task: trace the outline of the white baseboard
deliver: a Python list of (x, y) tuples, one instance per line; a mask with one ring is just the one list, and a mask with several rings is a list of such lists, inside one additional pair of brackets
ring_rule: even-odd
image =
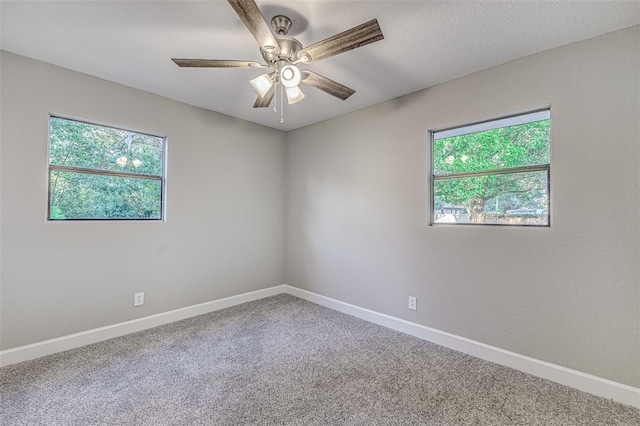
[(621, 403), (640, 408), (640, 389), (505, 350), (442, 331), (363, 308), (288, 285), (279, 285), (273, 287), (216, 300), (146, 317), (117, 324), (94, 329), (3, 351), (0, 351), (0, 367), (29, 360), (136, 332), (244, 303), (279, 294), (286, 293), (358, 318), (392, 329), (489, 361)]
[(522, 355), (459, 336), (363, 308), (291, 286), (285, 284), (283, 292), (358, 318), (389, 328), (489, 361), (589, 393), (624, 404), (640, 408), (640, 388), (630, 386), (561, 366)]
[(29, 360), (79, 347), (155, 327), (195, 316), (204, 314), (247, 302), (283, 293), (285, 288), (282, 284), (272, 287), (216, 300), (174, 310), (112, 325), (89, 330), (7, 350), (0, 351), (0, 367)]

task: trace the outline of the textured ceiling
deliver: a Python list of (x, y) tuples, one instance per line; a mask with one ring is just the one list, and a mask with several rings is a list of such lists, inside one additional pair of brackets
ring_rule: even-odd
[(289, 34), (306, 46), (377, 17), (385, 40), (304, 66), (356, 90), (348, 100), (342, 102), (310, 86), (301, 86), (307, 96), (301, 103), (285, 107), (285, 123), (281, 125), (272, 108), (252, 109), (256, 96), (248, 81), (265, 71), (248, 69), (187, 69), (177, 67), (169, 58), (235, 59), (263, 61), (256, 42), (226, 1), (74, 1), (68, 2), (2, 1), (0, 47), (5, 50), (157, 94), (186, 103), (283, 130), (295, 129), (409, 93), (527, 55), (640, 23), (640, 1), (542, 2), (482, 1), (478, 2), (384, 1), (256, 1), (267, 21), (277, 13), (292, 17), (293, 27)]

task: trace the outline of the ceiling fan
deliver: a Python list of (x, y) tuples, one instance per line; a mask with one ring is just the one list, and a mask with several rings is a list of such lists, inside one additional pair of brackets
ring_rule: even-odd
[(179, 67), (244, 68), (272, 68), (272, 72), (264, 74), (250, 81), (258, 96), (253, 108), (269, 107), (273, 99), (279, 83), (284, 90), (289, 104), (293, 104), (302, 100), (305, 96), (299, 86), (301, 82), (315, 87), (344, 101), (356, 91), (307, 69), (300, 70), (297, 65), (321, 60), (383, 39), (383, 35), (376, 19), (367, 22), (304, 48), (298, 40), (287, 35), (292, 23), (288, 17), (281, 15), (274, 16), (271, 21), (276, 34), (274, 36), (254, 0), (227, 0), (260, 45), (260, 51), (267, 65), (254, 61), (198, 59), (172, 59)]

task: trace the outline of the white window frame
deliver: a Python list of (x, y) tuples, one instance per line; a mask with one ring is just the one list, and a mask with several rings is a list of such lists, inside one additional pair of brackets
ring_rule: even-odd
[[(487, 169), (469, 172), (462, 172), (442, 174), (436, 174), (434, 164), (434, 144), (436, 140), (511, 126), (550, 119), (551, 108), (547, 107), (531, 111), (463, 125), (434, 129), (429, 131), (430, 155), (430, 172), (429, 176), (430, 196), (429, 226), (463, 225), (482, 226), (506, 226), (540, 227), (547, 228), (551, 227), (551, 160), (545, 164), (497, 169)], [(512, 174), (538, 171), (546, 171), (547, 175), (547, 224), (517, 224), (495, 223), (435, 223), (435, 182), (439, 180), (501, 174)]]
[[(166, 222), (166, 187), (167, 165), (167, 148), (168, 142), (166, 136), (161, 136), (151, 133), (94, 121), (57, 114), (49, 114), (48, 121), (47, 146), (48, 180), (46, 219), (49, 222), (84, 221), (145, 221)], [(155, 175), (89, 168), (66, 166), (51, 164), (51, 120), (54, 118), (83, 123), (94, 126), (104, 127), (148, 136), (161, 139), (162, 141), (162, 176)], [(51, 219), (51, 175), (53, 171), (60, 171), (87, 174), (109, 176), (127, 178), (146, 179), (159, 181), (161, 186), (160, 191), (160, 218), (59, 218)]]

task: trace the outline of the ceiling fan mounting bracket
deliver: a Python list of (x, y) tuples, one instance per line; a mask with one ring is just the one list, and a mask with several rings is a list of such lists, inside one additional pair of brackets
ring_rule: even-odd
[(291, 19), (289, 17), (282, 15), (277, 15), (272, 18), (271, 23), (277, 35), (287, 35), (291, 27), (292, 23)]

